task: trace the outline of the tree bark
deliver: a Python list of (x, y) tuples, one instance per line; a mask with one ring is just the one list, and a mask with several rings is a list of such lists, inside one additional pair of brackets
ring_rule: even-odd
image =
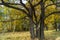
[(38, 38), (39, 28), (38, 29), (38, 24), (36, 24), (36, 38)]
[(40, 21), (40, 39), (38, 40), (44, 40), (44, 22), (45, 12), (43, 0), (41, 0), (41, 10)]
[(30, 29), (31, 39), (34, 40), (35, 36), (34, 29), (34, 25), (32, 21), (30, 19)]
[(41, 19), (40, 26), (40, 40), (44, 40), (44, 21), (45, 20)]

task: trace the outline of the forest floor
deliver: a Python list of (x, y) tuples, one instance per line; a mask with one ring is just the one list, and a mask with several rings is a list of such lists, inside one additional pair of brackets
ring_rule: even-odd
[[(0, 36), (0, 40), (31, 40), (30, 35), (30, 33), (28, 32), (11, 32), (7, 33), (1, 33)], [(45, 36), (46, 40), (60, 40), (60, 31), (55, 32), (57, 31), (53, 31), (49, 30), (51, 31), (45, 31)]]

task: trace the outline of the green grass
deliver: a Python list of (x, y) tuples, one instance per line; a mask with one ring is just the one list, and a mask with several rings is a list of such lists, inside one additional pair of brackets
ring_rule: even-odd
[[(30, 35), (30, 33), (28, 32), (16, 32), (12, 33), (14, 32), (10, 32), (8, 33), (0, 34), (0, 40), (31, 40)], [(60, 38), (60, 32), (59, 31), (55, 32), (57, 31), (48, 30), (50, 31), (45, 31), (45, 40), (56, 40), (58, 38)], [(60, 40), (60, 39), (59, 39), (59, 40)]]

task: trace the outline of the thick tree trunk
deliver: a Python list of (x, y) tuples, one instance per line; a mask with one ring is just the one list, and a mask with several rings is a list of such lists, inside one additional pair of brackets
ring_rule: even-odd
[(39, 28), (38, 29), (38, 24), (36, 24), (36, 38), (38, 38)]
[(44, 5), (43, 0), (41, 0), (41, 5), (40, 3), (41, 7), (41, 11), (40, 20), (40, 39), (38, 40), (44, 40), (44, 23), (45, 11), (44, 7), (45, 3)]
[(41, 19), (40, 26), (40, 40), (44, 40), (44, 21), (45, 20)]
[(34, 29), (34, 25), (32, 21), (30, 19), (30, 29), (31, 39), (34, 40), (35, 36)]

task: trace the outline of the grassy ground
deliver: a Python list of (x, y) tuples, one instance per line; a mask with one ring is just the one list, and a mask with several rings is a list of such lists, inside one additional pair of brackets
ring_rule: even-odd
[[(28, 32), (14, 32), (16, 33), (10, 32), (12, 33), (8, 33), (0, 34), (0, 40), (31, 40), (30, 35), (30, 33)], [(51, 31), (45, 31), (45, 39), (48, 40), (60, 40), (60, 32), (59, 31), (55, 32), (57, 31), (53, 31), (49, 30)]]
[(60, 40), (60, 31), (57, 31), (57, 32), (53, 30), (54, 31), (51, 30), (49, 31), (45, 31), (45, 36), (46, 40)]
[(31, 39), (30, 36), (29, 32), (14, 32), (16, 33), (10, 32), (12, 33), (8, 33), (0, 34), (0, 40), (30, 40)]

